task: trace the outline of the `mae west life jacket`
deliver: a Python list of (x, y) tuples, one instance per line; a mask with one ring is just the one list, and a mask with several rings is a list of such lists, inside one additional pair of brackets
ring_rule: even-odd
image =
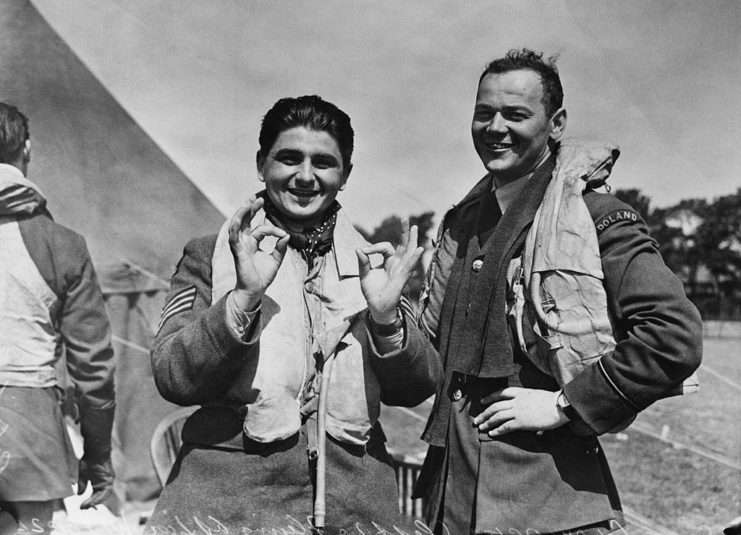
[[(604, 278), (596, 229), (583, 198), (585, 189), (595, 189), (604, 185), (619, 154), (618, 146), (599, 142), (565, 140), (560, 145), (552, 178), (526, 238), (522, 255), (511, 262), (508, 271), (508, 281), (512, 296), (508, 303), (508, 313), (514, 326), (520, 348), (540, 370), (552, 377), (561, 385), (568, 383), (584, 369), (615, 349), (616, 341), (603, 282)], [(699, 384), (695, 373), (666, 396), (698, 392)], [(623, 429), (633, 421), (634, 417), (615, 428), (613, 432)], [(525, 344), (528, 339), (538, 341), (534, 344)], [(531, 321), (523, 321), (526, 313)]]

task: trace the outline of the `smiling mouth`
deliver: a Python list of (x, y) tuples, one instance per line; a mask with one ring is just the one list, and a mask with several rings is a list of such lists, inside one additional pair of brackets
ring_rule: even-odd
[(319, 191), (311, 190), (307, 190), (293, 189), (289, 188), (288, 191), (291, 194), (297, 197), (303, 199), (307, 199), (319, 195)]
[(493, 151), (502, 151), (512, 149), (515, 145), (512, 143), (507, 143), (503, 142), (495, 143), (485, 143), (486, 147)]

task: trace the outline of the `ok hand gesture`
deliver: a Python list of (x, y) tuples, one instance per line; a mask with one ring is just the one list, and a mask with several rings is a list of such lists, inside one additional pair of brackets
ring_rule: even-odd
[[(389, 242), (383, 242), (371, 245), (361, 249), (355, 249), (358, 259), (361, 288), (373, 320), (379, 324), (392, 324), (396, 319), (396, 311), (404, 288), (415, 269), (423, 252), (423, 248), (417, 246), (418, 236), (418, 229), (416, 225), (409, 228), (409, 222), (404, 220), (401, 244), (395, 250)], [(370, 264), (369, 255), (379, 253), (383, 255), (384, 259), (383, 266), (373, 269)]]
[[(231, 219), (229, 225), (229, 244), (235, 264), (237, 279), (234, 295), (236, 303), (242, 310), (249, 311), (254, 310), (259, 304), (265, 292), (274, 279), (281, 264), (288, 246), (289, 235), (281, 229), (265, 224), (252, 228), (250, 224), (254, 216), (264, 204), (264, 200), (251, 196), (243, 207), (238, 209)], [(259, 246), (261, 241), (268, 236), (272, 236), (278, 239), (272, 252), (260, 250)]]

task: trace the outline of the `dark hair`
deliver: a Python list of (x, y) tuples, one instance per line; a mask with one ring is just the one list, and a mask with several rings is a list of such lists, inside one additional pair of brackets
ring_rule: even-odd
[(25, 141), (29, 139), (29, 134), (28, 121), (27, 117), (14, 106), (0, 102), (0, 163), (11, 163), (17, 161), (20, 156), (24, 146)]
[(563, 91), (558, 71), (556, 67), (557, 54), (543, 60), (543, 53), (538, 53), (526, 48), (520, 50), (512, 49), (504, 56), (491, 61), (480, 76), (479, 85), (484, 77), (490, 74), (497, 74), (524, 69), (531, 70), (540, 75), (543, 91), (543, 103), (546, 113), (550, 116), (563, 106)]
[(328, 132), (337, 142), (343, 161), (343, 168), (348, 169), (351, 163), (351, 159), (354, 146), (354, 132), (348, 115), (333, 104), (315, 95), (292, 98), (285, 98), (278, 100), (264, 116), (259, 136), (260, 151), (266, 157), (281, 132), (296, 127), (302, 126), (312, 130)]

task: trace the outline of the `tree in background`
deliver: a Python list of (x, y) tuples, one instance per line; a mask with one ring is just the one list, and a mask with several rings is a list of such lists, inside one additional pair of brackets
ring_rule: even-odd
[(667, 264), (681, 279), (689, 296), (706, 318), (741, 319), (741, 188), (734, 194), (719, 197), (710, 202), (703, 199), (686, 199), (673, 206), (651, 210), (650, 199), (635, 189), (614, 191), (616, 196), (636, 209), (649, 225), (652, 237), (656, 240)]
[(702, 256), (702, 262), (711, 273), (720, 300), (715, 311), (719, 317), (738, 316), (741, 311), (739, 305), (741, 301), (741, 188), (734, 194), (719, 197), (707, 206), (703, 214), (703, 220), (696, 231), (696, 237)]
[(650, 220), (650, 228), (652, 236), (657, 242), (666, 263), (683, 281), (688, 294), (693, 297), (706, 293), (707, 281), (701, 277), (704, 251), (701, 244), (697, 238), (697, 230), (703, 222), (707, 208), (707, 201), (700, 199), (687, 199), (681, 201), (676, 205), (661, 209), (657, 209), (652, 212)]
[[(389, 242), (395, 247), (401, 243), (402, 227), (402, 219), (395, 215), (385, 218), (371, 233), (356, 225), (356, 229), (363, 235), (365, 239), (372, 243), (384, 242), (385, 241)], [(431, 245), (428, 235), (433, 226), (433, 222), (434, 212), (430, 211), (414, 216), (409, 216), (409, 221), (410, 227), (416, 224), (418, 228), (419, 244), (427, 250)], [(413, 303), (417, 303), (423, 286), (425, 267), (421, 260), (409, 282), (408, 289), (408, 296)]]

